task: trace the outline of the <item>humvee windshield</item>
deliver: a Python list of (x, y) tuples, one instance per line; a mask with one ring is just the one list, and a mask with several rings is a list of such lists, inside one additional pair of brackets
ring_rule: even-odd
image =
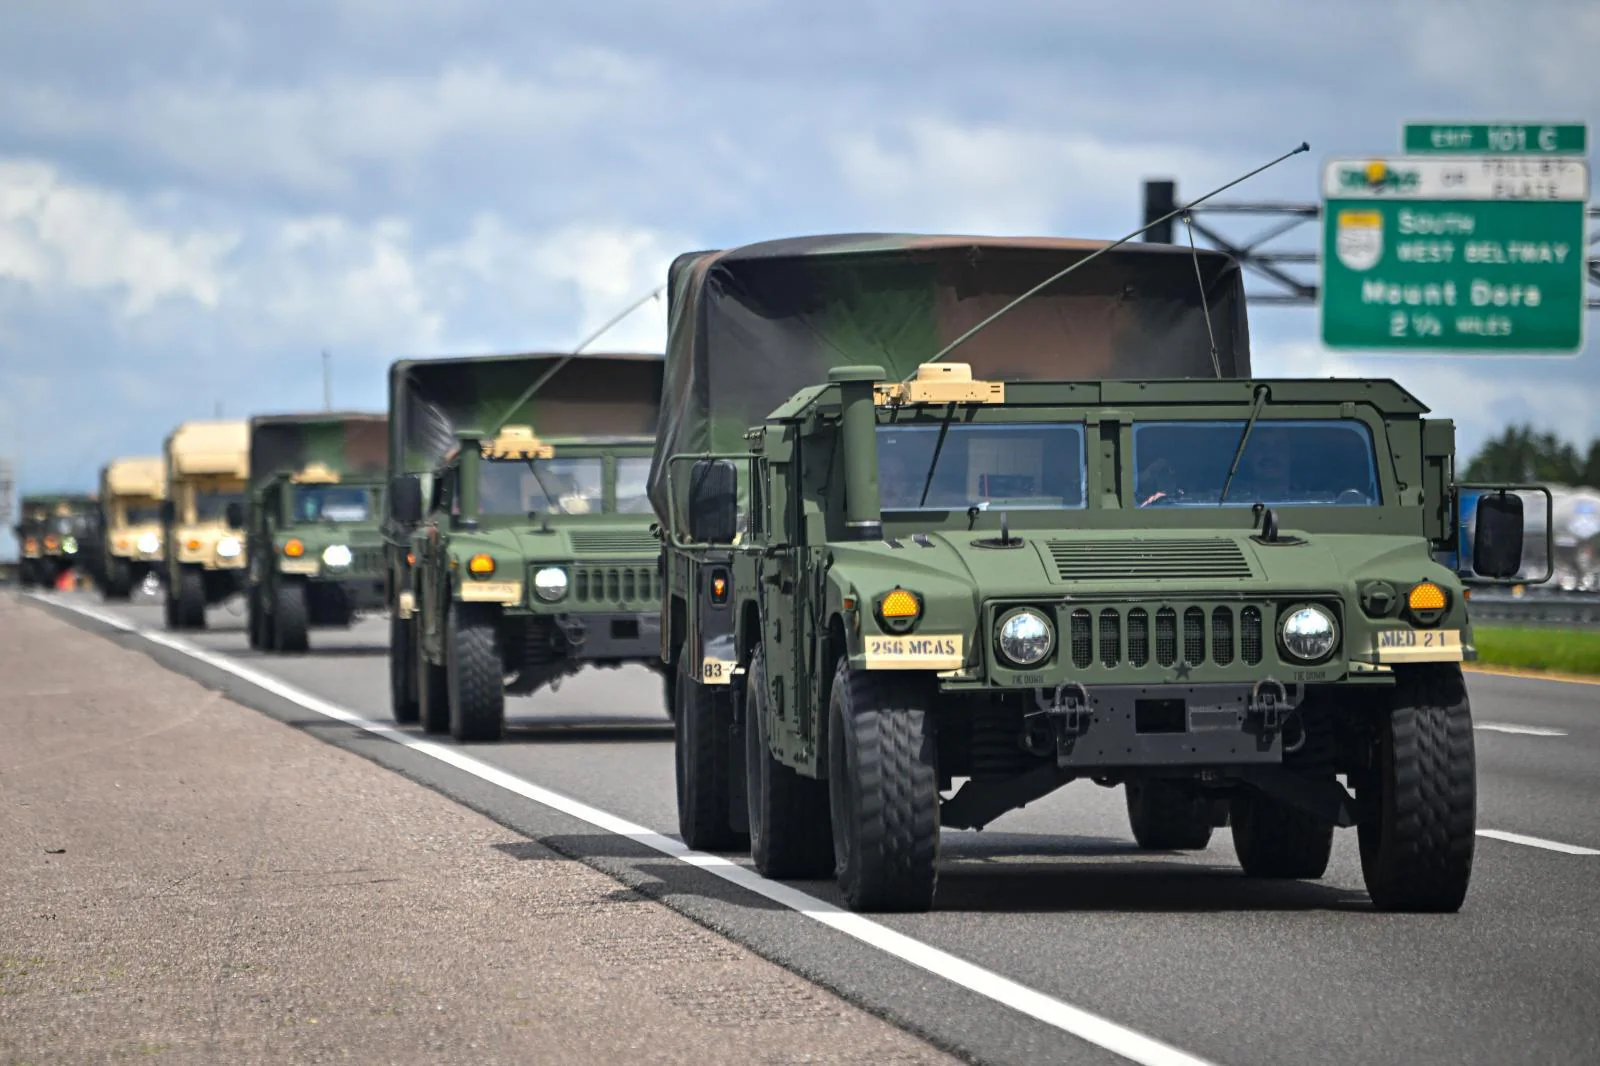
[(1225, 501), (1221, 495), (1247, 421), (1148, 421), (1135, 424), (1133, 431), (1135, 496), (1140, 506), (1250, 506), (1258, 502), (1272, 506), (1378, 506), (1381, 502), (1372, 436), (1361, 422), (1330, 420), (1259, 420), (1253, 427)]
[(647, 494), (651, 457), (625, 457), (616, 460), (616, 512), (624, 514), (637, 514), (652, 513), (652, 506)]
[(599, 457), (541, 459), (486, 459), (480, 464), (479, 511), (481, 515), (525, 515), (533, 512), (583, 514), (598, 512), (603, 509), (603, 460)]
[(210, 521), (223, 519), (229, 503), (245, 504), (245, 496), (241, 493), (203, 492), (195, 492), (194, 502), (197, 521)]
[(1016, 423), (977, 425), (888, 425), (878, 427), (880, 506), (886, 510), (957, 510), (1003, 502), (1008, 509), (1073, 509), (1085, 507), (1085, 463), (1083, 426), (1069, 423)]
[(369, 520), (373, 510), (371, 489), (362, 487), (299, 486), (295, 488), (293, 500), (293, 517), (296, 522), (312, 522), (321, 521), (341, 523), (361, 522)]
[(140, 504), (138, 505), (125, 505), (124, 510), (126, 524), (133, 525), (152, 524), (160, 522), (160, 507), (155, 504)]

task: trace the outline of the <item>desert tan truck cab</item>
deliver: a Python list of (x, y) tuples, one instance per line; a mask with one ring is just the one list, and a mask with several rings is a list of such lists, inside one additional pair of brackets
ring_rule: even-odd
[(95, 577), (105, 600), (127, 600), (134, 588), (159, 578), (163, 563), (161, 505), (166, 497), (166, 475), (162, 457), (117, 457), (101, 469), (99, 494), (101, 543)]
[(206, 627), (205, 610), (244, 590), (247, 560), (245, 540), (240, 531), (230, 528), (225, 518), (229, 504), (245, 502), (249, 469), (248, 422), (240, 421), (194, 421), (181, 424), (164, 441), (163, 454), (167, 497), (161, 504), (166, 621), (169, 629), (197, 629)]

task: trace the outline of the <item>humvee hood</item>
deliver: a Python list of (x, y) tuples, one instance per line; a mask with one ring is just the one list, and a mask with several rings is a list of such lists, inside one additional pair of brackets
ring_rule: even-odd
[(553, 523), (548, 533), (522, 528), (479, 529), (475, 531), (451, 533), (452, 553), (466, 558), (481, 551), (508, 559), (520, 558), (531, 563), (543, 561), (566, 562), (579, 558), (654, 559), (659, 552), (659, 541), (644, 527), (602, 525), (562, 526)]
[(832, 545), (836, 577), (852, 584), (858, 594), (868, 598), (899, 585), (919, 591), (925, 598), (970, 597), (974, 603), (997, 598), (1043, 598), (1074, 593), (1199, 592), (1347, 591), (1357, 581), (1378, 578), (1400, 582), (1455, 581), (1451, 571), (1433, 560), (1424, 541), (1414, 535), (1314, 534), (1284, 529), (1282, 534), (1299, 542), (1259, 543), (1248, 530), (1153, 531), (1013, 530), (1013, 547), (996, 547), (997, 531), (940, 531), (869, 543)]

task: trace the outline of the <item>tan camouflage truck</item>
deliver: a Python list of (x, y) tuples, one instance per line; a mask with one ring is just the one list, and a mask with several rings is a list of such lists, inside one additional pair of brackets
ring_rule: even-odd
[(64, 573), (71, 571), (82, 572), (85, 550), (92, 528), (91, 516), (96, 505), (91, 495), (68, 493), (25, 494), (20, 501), (20, 520), (15, 529), (20, 556), (19, 579), (22, 588), (42, 587), (55, 588)]
[(94, 574), (104, 600), (128, 600), (134, 588), (159, 579), (162, 563), (161, 504), (166, 494), (165, 470), (161, 456), (149, 457), (120, 457), (104, 465), (100, 473), (100, 542)]
[(169, 629), (198, 629), (206, 626), (206, 608), (244, 591), (247, 557), (243, 535), (226, 524), (228, 504), (244, 505), (249, 471), (249, 432), (246, 420), (227, 421), (193, 421), (180, 424), (164, 441), (163, 458), (168, 498), (161, 504), (166, 624)]

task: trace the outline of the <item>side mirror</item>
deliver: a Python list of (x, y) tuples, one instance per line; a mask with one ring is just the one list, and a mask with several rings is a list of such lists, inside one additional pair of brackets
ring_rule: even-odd
[(402, 474), (394, 477), (391, 481), (388, 495), (389, 515), (395, 523), (406, 527), (415, 526), (421, 522), (423, 514), (420, 474)]
[(245, 522), (244, 510), (241, 503), (235, 501), (227, 504), (225, 510), (225, 519), (228, 526), (233, 529), (243, 529)]
[(738, 481), (736, 464), (730, 459), (703, 459), (696, 462), (691, 469), (688, 497), (690, 539), (712, 544), (731, 544), (737, 534), (738, 504)]
[(169, 526), (175, 524), (176, 518), (175, 502), (171, 500), (165, 500), (161, 503), (160, 512), (162, 523)]
[(1476, 574), (1494, 579), (1508, 579), (1515, 576), (1522, 567), (1525, 525), (1523, 500), (1519, 496), (1509, 493), (1485, 494), (1477, 498), (1472, 553), (1472, 566)]

